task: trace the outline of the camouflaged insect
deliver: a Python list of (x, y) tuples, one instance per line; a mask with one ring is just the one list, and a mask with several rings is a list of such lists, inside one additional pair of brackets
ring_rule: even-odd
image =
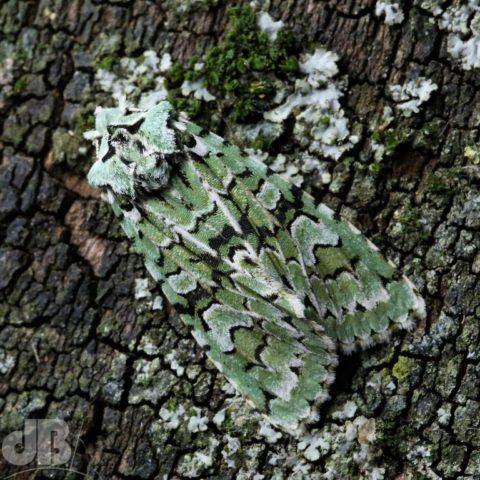
[(383, 259), (377, 248), (351, 225), (338, 220), (325, 205), (316, 205), (311, 197), (232, 144), (175, 114), (169, 102), (162, 102), (146, 112), (125, 107), (97, 110), (95, 131), (85, 136), (96, 141), (98, 158), (87, 177), (92, 186), (104, 188), (125, 232), (143, 256), (147, 268), (214, 364), (241, 393), (274, 424), (292, 433), (299, 433), (305, 424), (316, 420), (318, 407), (327, 397), (337, 363), (336, 350), (351, 351), (387, 339), (392, 330), (410, 328), (413, 324), (412, 318), (424, 316), (424, 303), (409, 280), (397, 272), (393, 264)]

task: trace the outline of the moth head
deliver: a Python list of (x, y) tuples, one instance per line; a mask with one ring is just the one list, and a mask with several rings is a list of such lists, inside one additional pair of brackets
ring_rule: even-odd
[(175, 161), (176, 145), (174, 132), (168, 125), (172, 108), (168, 102), (163, 101), (147, 111), (132, 109), (126, 106), (122, 101), (118, 108), (107, 108), (97, 107), (95, 114), (95, 130), (84, 133), (85, 138), (94, 141), (96, 148), (96, 159), (87, 176), (89, 182), (92, 186), (105, 188), (117, 195), (135, 198), (141, 193), (150, 192), (166, 187), (169, 181), (172, 165)]

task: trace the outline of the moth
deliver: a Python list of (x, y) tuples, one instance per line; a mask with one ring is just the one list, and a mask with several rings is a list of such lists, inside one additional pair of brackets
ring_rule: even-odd
[(207, 132), (181, 115), (177, 115), (166, 100), (145, 112), (123, 105), (116, 108), (97, 108), (95, 130), (85, 135), (96, 142), (97, 159), (87, 175), (90, 184), (103, 189), (126, 234), (144, 258), (146, 267), (213, 363), (242, 395), (275, 425), (293, 434), (300, 433), (306, 425), (317, 419), (319, 405), (328, 398), (329, 385), (333, 382), (338, 350), (348, 352), (388, 339), (392, 331), (411, 328), (415, 318), (424, 318), (424, 302), (410, 281), (379, 253), (378, 249), (353, 226), (341, 220), (324, 204), (317, 205), (311, 196), (273, 172), (264, 164), (214, 133)]

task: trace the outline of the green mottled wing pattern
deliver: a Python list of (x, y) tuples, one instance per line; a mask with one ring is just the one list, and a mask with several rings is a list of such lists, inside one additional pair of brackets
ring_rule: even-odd
[(375, 247), (350, 225), (339, 221), (327, 207), (315, 205), (311, 197), (272, 172), (264, 165), (221, 138), (174, 114), (166, 101), (146, 112), (121, 109), (100, 110), (97, 116), (97, 159), (88, 176), (93, 185), (106, 188), (109, 199), (127, 234), (144, 257), (147, 268), (214, 364), (242, 394), (274, 424), (291, 432), (297, 432), (316, 418), (318, 405), (328, 397), (328, 388), (333, 379), (338, 346), (346, 351), (385, 339), (393, 329), (410, 327), (413, 317), (423, 315), (423, 303), (410, 282), (399, 274), (391, 263), (384, 260)]

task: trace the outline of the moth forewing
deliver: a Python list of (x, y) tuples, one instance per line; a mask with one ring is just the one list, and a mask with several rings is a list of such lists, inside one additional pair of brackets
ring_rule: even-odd
[(97, 159), (88, 176), (92, 185), (106, 189), (116, 214), (121, 217), (122, 226), (145, 260), (146, 267), (215, 365), (247, 400), (279, 427), (294, 434), (318, 418), (318, 407), (327, 397), (337, 363), (336, 349), (348, 351), (387, 339), (394, 329), (411, 327), (412, 318), (425, 315), (423, 301), (411, 283), (380, 255), (378, 249), (349, 224), (339, 221), (328, 207), (314, 204), (311, 197), (220, 137), (175, 114), (169, 102), (162, 102), (147, 112), (125, 108), (97, 110), (96, 130), (86, 135), (97, 142)]

